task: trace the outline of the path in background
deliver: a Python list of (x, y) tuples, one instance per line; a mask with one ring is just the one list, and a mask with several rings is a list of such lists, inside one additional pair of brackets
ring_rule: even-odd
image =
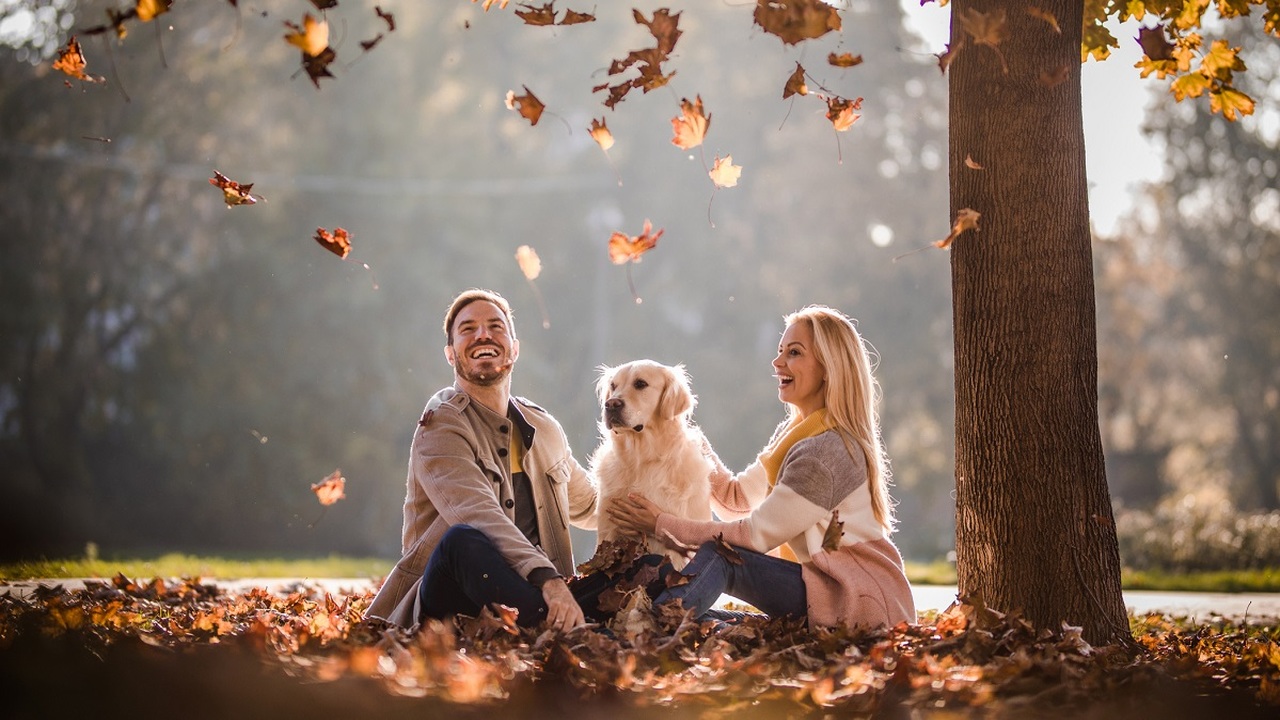
[[(1127, 610), (1137, 615), (1159, 613), (1205, 621), (1220, 617), (1236, 620), (1246, 619), (1255, 622), (1280, 619), (1280, 593), (1213, 593), (1146, 591), (1125, 591), (1124, 597)], [(215, 582), (229, 592), (244, 592), (254, 587), (263, 587), (275, 592), (286, 591), (295, 586), (318, 587), (335, 595), (372, 590), (374, 580), (354, 578), (288, 579), (274, 578), (250, 578)], [(939, 611), (948, 607), (956, 598), (956, 586), (915, 585), (912, 590), (918, 612)], [(52, 586), (61, 585), (68, 590), (84, 588), (84, 579), (48, 579), (24, 581), (0, 582), (0, 595), (11, 592), (17, 597), (26, 598), (40, 585)]]

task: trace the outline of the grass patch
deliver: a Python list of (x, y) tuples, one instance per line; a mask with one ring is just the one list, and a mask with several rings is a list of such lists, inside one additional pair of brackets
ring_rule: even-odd
[(196, 577), (225, 579), (256, 578), (378, 578), (390, 571), (393, 562), (385, 559), (344, 557), (333, 555), (323, 558), (286, 559), (277, 558), (236, 559), (171, 553), (150, 559), (99, 559), (89, 558), (43, 559), (0, 565), (0, 579), (15, 580), (38, 578), (109, 578), (121, 573), (131, 578), (164, 577)]
[(1280, 592), (1280, 568), (1216, 571), (1201, 571), (1186, 573), (1173, 573), (1157, 570), (1141, 571), (1125, 569), (1122, 573), (1122, 587), (1129, 590), (1185, 591), (1206, 592), (1260, 592), (1269, 593)]

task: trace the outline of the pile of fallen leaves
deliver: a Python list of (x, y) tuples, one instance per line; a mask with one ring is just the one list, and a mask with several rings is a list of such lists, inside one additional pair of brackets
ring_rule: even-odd
[(148, 702), (206, 698), (189, 707), (195, 715), (223, 713), (213, 701), (277, 704), (356, 712), (421, 713), (424, 705), (457, 716), (502, 710), (504, 716), (553, 711), (571, 716), (677, 714), (708, 716), (942, 715), (967, 717), (1020, 715), (1222, 717), (1274, 716), (1280, 709), (1280, 631), (1273, 625), (1190, 625), (1157, 615), (1133, 621), (1133, 642), (1094, 648), (1072, 626), (1049, 632), (977, 604), (956, 604), (930, 621), (876, 632), (807, 628), (795, 622), (750, 617), (738, 623), (699, 622), (677, 611), (621, 602), (616, 621), (566, 632), (521, 629), (503, 608), (448, 623), (430, 621), (413, 633), (363, 619), (373, 592), (362, 590), (339, 595), (302, 584), (277, 593), (260, 588), (234, 593), (197, 579), (134, 581), (120, 574), (109, 582), (88, 582), (84, 588), (40, 587), (25, 598), (0, 595), (0, 675), (9, 680), (5, 704), (43, 716), (56, 715), (68, 700), (58, 694), (67, 677), (77, 677), (96, 708), (112, 692), (146, 692)]

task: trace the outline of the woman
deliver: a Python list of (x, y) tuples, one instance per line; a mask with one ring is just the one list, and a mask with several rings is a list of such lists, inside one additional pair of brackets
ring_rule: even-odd
[[(717, 457), (712, 479), (713, 507), (722, 521), (696, 521), (677, 518), (636, 495), (614, 504), (610, 511), (620, 524), (636, 534), (652, 534), (673, 545), (699, 548), (683, 572), (691, 581), (662, 592), (655, 605), (677, 598), (698, 617), (705, 615), (723, 592), (745, 601), (771, 616), (805, 618), (811, 627), (844, 625), (870, 628), (916, 621), (913, 600), (900, 555), (889, 538), (893, 528), (892, 505), (887, 491), (888, 469), (880, 438), (876, 409), (877, 389), (866, 347), (848, 316), (823, 306), (809, 306), (788, 316), (774, 367), (779, 399), (787, 405), (788, 415), (754, 463), (735, 478)], [(793, 554), (795, 561), (763, 554), (781, 546)], [(742, 563), (718, 546), (720, 540), (736, 549)]]

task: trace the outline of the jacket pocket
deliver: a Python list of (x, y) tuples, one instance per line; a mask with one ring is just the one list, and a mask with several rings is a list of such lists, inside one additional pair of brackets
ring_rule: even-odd
[(566, 457), (548, 469), (546, 474), (550, 487), (550, 493), (555, 506), (556, 516), (562, 528), (568, 528), (568, 508), (567, 487), (571, 476), (570, 459)]

